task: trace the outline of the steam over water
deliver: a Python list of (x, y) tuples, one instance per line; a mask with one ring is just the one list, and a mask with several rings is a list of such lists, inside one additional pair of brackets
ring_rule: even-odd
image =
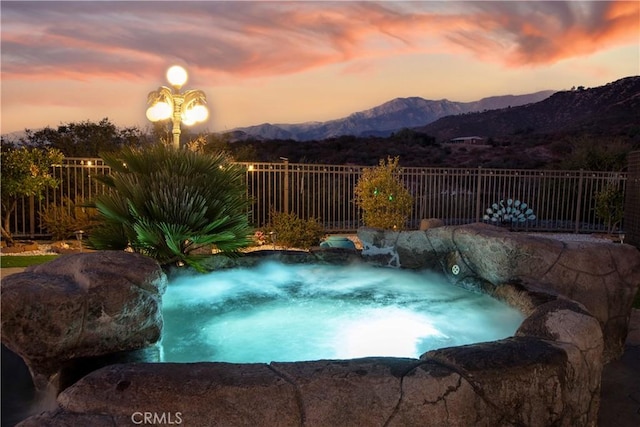
[(520, 312), (488, 296), (470, 292), (447, 283), (445, 279), (432, 273), (381, 268), (360, 264), (353, 266), (315, 265), (286, 265), (269, 261), (256, 267), (218, 271), (204, 275), (175, 277), (163, 298), (164, 329), (162, 341), (163, 362), (222, 361), (240, 363), (329, 359), (343, 359), (371, 356), (418, 357), (425, 352), (433, 349), (501, 339), (512, 335), (523, 320)]

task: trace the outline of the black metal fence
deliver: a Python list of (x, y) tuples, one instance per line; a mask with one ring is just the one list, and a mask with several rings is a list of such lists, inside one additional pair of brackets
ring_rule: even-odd
[[(597, 193), (611, 184), (625, 191), (627, 175), (623, 173), (594, 171), (532, 170), (469, 168), (424, 168), (411, 167), (402, 169), (401, 179), (414, 198), (414, 207), (407, 227), (417, 228), (422, 218), (441, 218), (448, 226), (482, 221), (487, 209), (504, 199), (525, 202), (537, 218), (516, 225), (527, 230), (583, 233), (606, 231), (608, 226), (595, 212)], [(253, 226), (262, 227), (268, 224), (271, 211), (295, 212), (301, 218), (315, 218), (322, 222), (327, 232), (353, 232), (363, 224), (361, 212), (354, 202), (354, 190), (364, 166), (284, 163), (237, 163), (245, 168), (247, 195), (254, 201), (249, 215)], [(109, 173), (109, 167), (100, 159), (66, 158), (61, 165), (53, 166), (52, 174), (60, 181), (59, 187), (48, 192), (42, 200), (25, 198), (20, 202), (11, 222), (11, 231), (17, 237), (46, 237), (49, 233), (41, 226), (40, 213), (51, 204), (60, 204), (67, 198), (76, 203), (86, 201), (107, 190), (93, 176)]]

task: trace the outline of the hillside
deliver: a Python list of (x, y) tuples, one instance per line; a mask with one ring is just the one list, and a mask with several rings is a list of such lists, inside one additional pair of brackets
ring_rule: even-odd
[[(556, 93), (548, 98), (533, 104), (477, 113), (465, 113), (442, 118), (426, 126), (398, 131), (388, 136), (344, 136), (304, 142), (283, 138), (268, 140), (252, 139), (230, 143), (230, 150), (239, 161), (279, 161), (282, 156), (293, 162), (311, 162), (316, 163), (374, 165), (387, 156), (399, 156), (401, 164), (409, 166), (484, 167), (507, 168), (570, 168), (605, 169), (614, 163), (620, 168), (628, 151), (640, 149), (640, 77), (628, 77), (597, 88), (581, 88)], [(480, 135), (486, 138), (486, 145), (447, 144), (453, 137)]]
[(501, 139), (512, 136), (526, 134), (532, 135), (564, 133), (587, 133), (593, 135), (607, 133), (611, 135), (626, 134), (639, 131), (640, 125), (640, 76), (621, 79), (603, 86), (589, 89), (580, 88), (576, 90), (558, 92), (546, 99), (529, 105), (469, 114), (445, 117), (425, 126), (415, 129), (435, 137), (437, 141), (444, 141), (461, 136), (478, 135), (486, 138)]
[(321, 140), (345, 135), (360, 136), (378, 136), (385, 137), (404, 128), (409, 128), (426, 125), (442, 117), (511, 106), (518, 106), (537, 102), (549, 97), (555, 91), (542, 91), (531, 94), (498, 96), (486, 98), (472, 102), (454, 102), (446, 99), (438, 100), (427, 100), (419, 97), (397, 98), (375, 107), (364, 111), (354, 113), (344, 118), (323, 122), (310, 122), (298, 124), (274, 124), (266, 123), (254, 126), (233, 129), (227, 135), (233, 140), (242, 140), (251, 138), (264, 140), (277, 139), (290, 139), (300, 141)]

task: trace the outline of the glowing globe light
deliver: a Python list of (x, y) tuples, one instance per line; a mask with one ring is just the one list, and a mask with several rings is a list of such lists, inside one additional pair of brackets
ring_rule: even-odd
[(149, 107), (146, 111), (146, 115), (147, 119), (153, 122), (157, 121), (159, 119), (157, 119), (155, 106), (151, 106), (153, 107)]
[(180, 66), (176, 65), (169, 68), (166, 75), (167, 79), (171, 85), (178, 89), (182, 87), (187, 81), (188, 75), (185, 69)]
[(203, 105), (197, 105), (196, 107), (190, 108), (183, 112), (182, 117), (183, 123), (187, 125), (191, 125), (196, 123), (205, 121), (208, 117), (208, 112), (207, 108)]
[(172, 109), (168, 103), (164, 102), (158, 102), (146, 110), (146, 115), (149, 120), (153, 122), (167, 119), (171, 117)]
[(193, 116), (195, 121), (198, 122), (202, 122), (206, 120), (207, 120), (209, 113), (208, 114), (208, 109), (203, 105), (198, 105), (191, 109), (189, 113)]
[(188, 112), (186, 112), (182, 114), (182, 123), (185, 125), (190, 126), (195, 124), (196, 122), (190, 115)]
[(209, 113), (206, 107), (206, 96), (202, 90), (197, 90), (193, 89), (181, 91), (182, 86), (187, 82), (188, 75), (184, 68), (176, 65), (169, 68), (166, 75), (171, 87), (165, 86), (161, 86), (156, 90), (149, 93), (147, 102), (150, 106), (146, 112), (146, 116), (150, 121), (155, 122), (167, 119), (172, 119), (173, 146), (180, 149), (180, 144), (181, 124), (186, 125), (192, 125), (196, 123), (205, 121), (208, 117)]

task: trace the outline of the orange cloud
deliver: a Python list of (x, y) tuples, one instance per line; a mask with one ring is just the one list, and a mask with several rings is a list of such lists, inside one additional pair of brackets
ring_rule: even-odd
[(2, 8), (2, 80), (52, 78), (84, 80), (94, 78), (111, 78), (144, 79), (155, 75), (171, 61), (183, 62), (212, 78), (224, 75), (240, 77), (263, 77), (300, 72), (329, 65), (341, 64), (352, 73), (361, 66), (350, 63), (377, 58), (393, 57), (407, 52), (424, 54), (439, 53), (472, 55), (480, 59), (515, 67), (550, 64), (569, 58), (585, 55), (614, 46), (638, 42), (640, 1), (582, 2), (455, 2), (448, 2), (152, 2), (120, 2), (116, 8), (109, 2), (5, 2)]
[(479, 22), (488, 22), (492, 29), (489, 33), (478, 28), (469, 34), (466, 41), (460, 41), (468, 49), (484, 59), (501, 62), (511, 67), (552, 64), (565, 59), (586, 55), (615, 46), (637, 42), (640, 31), (640, 2), (616, 1), (614, 2), (538, 2), (534, 5), (530, 3), (518, 2), (507, 7), (487, 8), (477, 16)]

